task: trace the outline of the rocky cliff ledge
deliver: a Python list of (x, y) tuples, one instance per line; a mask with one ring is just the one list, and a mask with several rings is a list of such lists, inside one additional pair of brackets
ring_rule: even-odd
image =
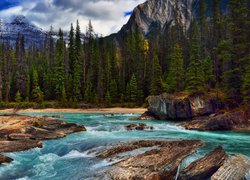
[(176, 96), (165, 93), (158, 96), (150, 96), (148, 99), (149, 106), (148, 108), (148, 112), (154, 115), (157, 119), (166, 120), (183, 120), (192, 119), (192, 118), (211, 114), (215, 112), (215, 105), (214, 101), (211, 97), (207, 97), (201, 94), (197, 94), (186, 96)]
[(22, 151), (37, 147), (42, 147), (42, 140), (56, 139), (64, 137), (68, 134), (74, 133), (75, 132), (86, 131), (85, 127), (55, 119), (51, 117), (40, 117), (22, 116), (18, 116), (15, 115), (11, 116), (0, 116), (0, 158), (0, 164), (4, 163), (8, 163), (12, 161), (12, 159), (5, 156), (1, 154), (5, 152), (11, 152)]

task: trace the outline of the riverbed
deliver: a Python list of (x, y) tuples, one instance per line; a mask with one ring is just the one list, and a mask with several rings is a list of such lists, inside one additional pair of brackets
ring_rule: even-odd
[(113, 163), (96, 157), (92, 150), (104, 147), (113, 143), (131, 141), (141, 139), (155, 139), (159, 140), (176, 139), (191, 139), (202, 140), (207, 144), (203, 147), (198, 149), (197, 153), (188, 158), (183, 162), (183, 166), (188, 163), (204, 155), (219, 145), (223, 147), (229, 155), (240, 153), (250, 158), (250, 133), (220, 132), (203, 132), (186, 130), (179, 126), (178, 123), (169, 121), (144, 121), (148, 125), (153, 126), (154, 130), (138, 131), (127, 131), (123, 126), (133, 123), (141, 123), (142, 121), (132, 121), (128, 119), (138, 116), (138, 114), (107, 114), (97, 113), (93, 114), (79, 113), (61, 113), (25, 113), (25, 115), (34, 115), (39, 116), (43, 115), (54, 116), (60, 116), (62, 120), (86, 126), (87, 132), (83, 132), (72, 134), (64, 138), (55, 140), (45, 141), (43, 148), (37, 148), (23, 152), (11, 153), (6, 153), (6, 155), (14, 159), (12, 163), (0, 166), (0, 179), (7, 180), (11, 179), (30, 180), (44, 180), (51, 179), (56, 180), (69, 179), (73, 180), (84, 179), (93, 179), (99, 172)]

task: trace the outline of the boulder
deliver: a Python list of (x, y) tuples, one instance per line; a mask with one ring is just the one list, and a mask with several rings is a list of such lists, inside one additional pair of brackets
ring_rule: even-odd
[(222, 114), (214, 115), (216, 116), (211, 116), (204, 118), (195, 120), (188, 122), (183, 123), (182, 126), (187, 129), (190, 130), (209, 131), (227, 130), (242, 131), (250, 132), (250, 117), (243, 111), (239, 111), (237, 112), (230, 112)]
[(6, 156), (0, 154), (0, 165), (4, 163), (9, 163), (13, 161), (13, 159)]
[(113, 147), (99, 154), (98, 157), (104, 158), (108, 158), (118, 156), (119, 154), (137, 149), (148, 147), (151, 147), (151, 149), (145, 152), (128, 156), (120, 160), (116, 163), (109, 169), (103, 172), (101, 176), (105, 179), (115, 179), (119, 180), (126, 179), (153, 179), (173, 179), (176, 175), (181, 162), (188, 156), (194, 153), (197, 147), (204, 145), (201, 141), (191, 140), (167, 141), (158, 141), (146, 140), (144, 141), (139, 141), (127, 143), (123, 143)]
[(238, 155), (233, 156), (228, 159), (211, 178), (211, 180), (220, 180), (224, 179), (229, 180), (240, 180), (247, 179), (246, 177), (247, 175), (250, 171), (250, 161), (248, 158), (248, 157), (241, 155), (238, 154)]
[(156, 118), (154, 114), (148, 111), (144, 112), (140, 117), (133, 118), (130, 118), (130, 120), (156, 120)]
[(149, 104), (149, 106), (148, 111), (152, 114), (158, 119), (167, 120), (180, 120), (191, 119), (194, 117), (208, 115), (214, 113), (215, 111), (212, 98), (208, 97), (203, 96), (205, 95), (198, 94), (187, 96), (176, 96), (165, 93), (158, 96), (151, 96), (147, 99)]
[(194, 180), (207, 179), (211, 177), (223, 164), (224, 162), (227, 158), (228, 157), (226, 153), (221, 146), (220, 146), (216, 148), (216, 149), (205, 156), (193, 162), (186, 167), (182, 170), (178, 179), (181, 180), (191, 179)]
[(130, 124), (125, 126), (126, 130), (130, 131), (133, 130), (151, 130), (154, 128), (151, 126), (147, 126), (147, 125), (143, 123), (138, 123), (140, 124)]

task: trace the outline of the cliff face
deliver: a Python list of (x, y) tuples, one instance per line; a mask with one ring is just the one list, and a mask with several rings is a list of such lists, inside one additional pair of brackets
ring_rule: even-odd
[(192, 5), (195, 0), (178, 0), (180, 1), (172, 0), (149, 0), (144, 3), (137, 6), (134, 10), (127, 24), (123, 26), (121, 30), (118, 34), (124, 33), (130, 30), (134, 31), (137, 26), (141, 32), (146, 36), (156, 31), (163, 31), (167, 28), (173, 25), (178, 21), (182, 25), (184, 29), (188, 29), (190, 25), (192, 17)]
[(200, 95), (197, 95), (189, 96), (185, 98), (179, 98), (169, 94), (166, 93), (158, 96), (152, 96), (148, 98), (148, 100), (149, 106), (148, 111), (153, 114), (159, 119), (166, 120), (173, 119), (177, 120), (182, 119), (182, 120), (187, 119), (192, 119), (193, 117), (197, 117), (211, 114), (215, 112), (214, 102), (211, 98)]

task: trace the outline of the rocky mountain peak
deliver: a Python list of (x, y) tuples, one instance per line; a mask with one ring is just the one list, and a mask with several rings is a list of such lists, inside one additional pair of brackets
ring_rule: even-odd
[(19, 16), (15, 16), (12, 21), (11, 24), (29, 24), (29, 21), (28, 20), (25, 16), (21, 15), (17, 15)]
[(174, 25), (177, 21), (182, 24), (182, 25), (184, 29), (188, 29), (190, 25), (192, 17), (192, 4), (194, 0), (177, 0), (179, 1), (173, 0), (148, 0), (142, 4), (138, 5), (134, 10), (130, 18), (130, 19), (126, 25), (124, 25), (120, 32), (125, 32), (132, 29), (132, 32), (137, 26), (145, 36), (156, 30), (164, 31), (167, 27)]

